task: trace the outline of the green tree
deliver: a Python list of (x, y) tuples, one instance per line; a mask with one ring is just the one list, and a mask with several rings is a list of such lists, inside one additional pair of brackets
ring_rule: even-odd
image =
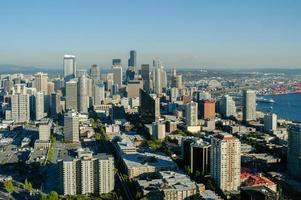
[(59, 196), (58, 196), (57, 192), (53, 191), (52, 190), (48, 196), (48, 199), (51, 200), (59, 200)]
[(39, 200), (48, 200), (48, 199), (47, 195), (43, 194), (40, 194)]
[(24, 186), (23, 186), (26, 191), (30, 193), (32, 192), (32, 186), (31, 182), (30, 182), (26, 179), (25, 178)]
[(95, 140), (99, 141), (101, 138), (100, 133), (96, 132), (95, 135)]
[(11, 194), (12, 193), (14, 192), (14, 188), (12, 180), (6, 180), (4, 184), (6, 190), (9, 194), (10, 196)]

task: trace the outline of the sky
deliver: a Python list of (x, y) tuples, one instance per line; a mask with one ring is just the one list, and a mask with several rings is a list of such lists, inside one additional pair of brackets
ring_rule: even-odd
[(72, 54), (76, 56), (79, 67), (88, 67), (94, 63), (104, 67), (110, 67), (112, 58), (121, 58), (126, 67), (130, 49), (137, 50), (137, 64), (152, 63), (153, 58), (159, 58), (166, 67), (180, 67), (233, 68), (239, 69), (243, 68), (280, 67), (301, 68), (301, 1), (297, 0), (175, 0), (63, 0), (28, 0), (24, 1), (10, 0), (0, 2), (0, 64), (12, 64), (24, 66), (41, 66), (49, 68), (62, 68), (63, 54)]

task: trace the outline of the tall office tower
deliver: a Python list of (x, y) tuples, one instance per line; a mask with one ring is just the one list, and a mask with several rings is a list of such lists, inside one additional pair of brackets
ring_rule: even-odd
[(192, 101), (192, 102), (186, 104), (185, 115), (185, 121), (187, 126), (197, 126), (198, 124), (198, 103)]
[(52, 93), (50, 97), (50, 115), (54, 118), (56, 117), (59, 112), (60, 114), (60, 101), (61, 97), (60, 93)]
[(272, 132), (277, 130), (277, 115), (273, 113), (268, 113), (264, 115), (264, 130), (267, 132)]
[(153, 63), (153, 86), (154, 84), (153, 88), (154, 92), (155, 93), (160, 96), (162, 93), (162, 80), (161, 75), (162, 77), (161, 69), (161, 65), (159, 60), (154, 60)]
[(135, 76), (136, 72), (134, 67), (129, 66), (127, 70), (126, 71), (126, 82), (131, 81), (129, 80), (134, 80), (135, 78)]
[(176, 83), (175, 87), (179, 88), (177, 89), (182, 89), (183, 87), (183, 80), (182, 75), (176, 75)]
[(200, 102), (199, 100), (199, 105), (200, 117), (203, 119), (214, 119), (215, 117), (215, 101), (211, 100), (201, 100)]
[(60, 193), (64, 195), (89, 194), (100, 194), (107, 193), (111, 192), (114, 188), (114, 157), (104, 154), (98, 154), (93, 156), (91, 152), (79, 149), (77, 152), (77, 159), (69, 156), (58, 162), (59, 170), (59, 183)]
[(63, 83), (62, 79), (58, 78), (57, 77), (54, 81), (54, 90), (56, 91), (61, 90), (64, 85), (64, 81)]
[(142, 64), (141, 67), (141, 74), (143, 81), (143, 88), (148, 94), (150, 91), (150, 68), (149, 64)]
[(93, 84), (94, 84), (92, 79), (91, 79), (87, 77), (86, 77), (87, 93), (87, 106), (88, 108), (92, 107), (94, 99), (94, 94), (93, 96), (94, 89)]
[(87, 86), (87, 79), (85, 75), (84, 75), (80, 77), (79, 76), (78, 85), (78, 109), (80, 113), (87, 113), (88, 111), (88, 103)]
[(177, 75), (176, 68), (173, 67), (171, 71), (171, 87), (176, 87), (176, 77)]
[(93, 81), (93, 84), (97, 84), (100, 80), (100, 71), (99, 67), (95, 64), (91, 66), (90, 71), (90, 77)]
[(76, 78), (78, 78), (82, 76), (87, 76), (88, 74), (87, 75), (87, 70), (85, 69), (78, 69), (76, 72)]
[(166, 135), (166, 125), (164, 123), (157, 121), (156, 121), (152, 123), (152, 138), (156, 139), (157, 140), (164, 140), (164, 139)]
[(49, 141), (50, 139), (50, 134), (52, 123), (52, 121), (46, 118), (45, 117), (45, 121), (44, 119), (40, 122), (39, 122), (38, 126), (39, 136), (39, 140), (44, 141)]
[(11, 96), (11, 103), (12, 111), (11, 109), (12, 116), (12, 120), (14, 120), (16, 124), (17, 123), (21, 123), (28, 122), (30, 118), (30, 110), (29, 95), (25, 94), (17, 93)]
[(131, 50), (130, 53), (130, 57), (128, 61), (128, 65), (129, 67), (133, 67), (136, 68), (137, 66), (136, 55), (136, 51), (135, 50)]
[(48, 74), (46, 73), (39, 72), (34, 75), (35, 78), (34, 83), (36, 88), (38, 92), (43, 92), (45, 96), (48, 92)]
[(142, 122), (146, 124), (150, 124), (160, 118), (160, 98), (154, 95), (151, 95), (147, 93), (143, 90), (140, 90), (140, 101), (139, 114), (140, 112)]
[(288, 141), (287, 160), (287, 171), (290, 176), (299, 179), (301, 179), (301, 144), (301, 124), (294, 124), (289, 128), (288, 137)]
[(103, 84), (101, 83), (97, 83), (99, 84), (94, 85), (94, 105), (101, 105), (102, 103), (105, 99), (105, 89)]
[(108, 73), (106, 79), (106, 91), (112, 91), (112, 87), (114, 83), (114, 74), (112, 73)]
[(8, 93), (11, 91), (12, 91), (13, 87), (13, 83), (10, 79), (7, 79), (3, 80), (3, 84), (2, 82), (3, 86), (3, 90)]
[(191, 172), (195, 175), (199, 174), (199, 175), (203, 176), (210, 175), (210, 150), (211, 146), (209, 143), (205, 142), (200, 139), (200, 140), (197, 141), (191, 144), (191, 148), (190, 153), (191, 151), (190, 166)]
[(76, 77), (76, 60), (75, 56), (71, 55), (64, 55), (64, 78), (65, 82), (66, 82)]
[(256, 92), (252, 90), (245, 90), (243, 93), (243, 121), (246, 122), (256, 120)]
[(78, 94), (77, 89), (78, 91), (77, 82), (75, 79), (71, 79), (73, 80), (69, 80), (66, 84), (66, 110), (72, 110), (77, 111), (78, 109)]
[(220, 107), (221, 115), (226, 118), (233, 116), (236, 116), (236, 109), (235, 102), (232, 97), (228, 95), (224, 95), (221, 100), (220, 103)]
[(233, 136), (229, 134), (225, 133), (220, 133), (211, 138), (211, 164), (210, 168), (211, 172), (211, 176), (219, 188), (223, 191), (236, 191), (239, 189), (240, 183), (241, 159), (241, 145), (239, 140)]
[(122, 70), (122, 66), (118, 65), (116, 65), (112, 67), (113, 77), (113, 81), (114, 85), (118, 85), (120, 87), (122, 84), (123, 73)]
[(191, 144), (195, 143), (196, 142), (196, 138), (192, 137), (184, 137), (182, 140), (181, 150), (181, 154), (184, 166), (190, 166), (191, 164)]
[(42, 92), (37, 92), (35, 96), (35, 120), (39, 120), (45, 117), (44, 108), (44, 93)]
[(177, 101), (179, 96), (178, 88), (174, 87), (172, 87), (170, 91), (170, 101), (173, 102)]
[(112, 59), (112, 65), (115, 66), (121, 65), (121, 59)]
[(69, 112), (65, 114), (64, 119), (64, 139), (66, 142), (70, 142), (77, 143), (79, 142), (79, 117), (78, 113), (69, 111)]

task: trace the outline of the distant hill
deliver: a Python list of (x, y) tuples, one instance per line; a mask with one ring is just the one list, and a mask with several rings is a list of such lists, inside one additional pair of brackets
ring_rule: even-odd
[(45, 67), (31, 66), (22, 66), (10, 64), (0, 64), (0, 73), (16, 73), (31, 74), (42, 71), (42, 72), (46, 72), (50, 74), (62, 74), (63, 70), (62, 69), (54, 68)]

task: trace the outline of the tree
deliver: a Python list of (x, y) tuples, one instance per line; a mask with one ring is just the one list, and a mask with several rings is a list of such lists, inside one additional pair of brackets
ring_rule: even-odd
[(26, 191), (30, 193), (32, 192), (32, 184), (26, 179), (25, 178), (24, 186), (23, 186)]
[(57, 192), (53, 191), (51, 191), (48, 197), (49, 200), (59, 200), (59, 196), (58, 196)]
[(9, 194), (9, 195), (14, 192), (14, 187), (12, 181), (13, 180), (6, 180), (4, 184), (6, 190)]
[(95, 140), (99, 141), (101, 139), (100, 134), (101, 133), (96, 132), (95, 135)]

